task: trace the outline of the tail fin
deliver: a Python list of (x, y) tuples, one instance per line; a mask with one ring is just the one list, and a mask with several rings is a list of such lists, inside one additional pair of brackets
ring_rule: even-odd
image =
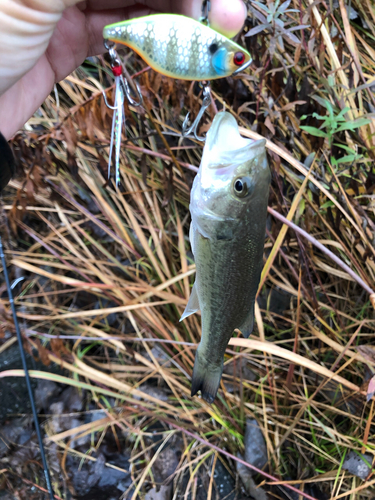
[(223, 363), (216, 365), (205, 360), (204, 356), (201, 356), (198, 348), (196, 354), (193, 372), (191, 392), (191, 396), (194, 396), (200, 389), (204, 400), (211, 404), (215, 399), (219, 386), (223, 369)]

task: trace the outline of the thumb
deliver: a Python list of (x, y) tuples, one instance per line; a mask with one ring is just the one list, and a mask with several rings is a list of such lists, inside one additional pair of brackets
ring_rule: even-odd
[(32, 68), (46, 49), (55, 27), (60, 19), (65, 8), (78, 3), (79, 0), (1, 0), (0, 5), (0, 58), (1, 62), (0, 95), (13, 85), (17, 80)]

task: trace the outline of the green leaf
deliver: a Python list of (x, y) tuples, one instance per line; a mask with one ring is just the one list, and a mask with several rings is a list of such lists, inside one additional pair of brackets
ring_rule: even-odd
[(324, 209), (329, 207), (333, 207), (334, 205), (335, 204), (331, 201), (327, 201), (327, 202), (320, 206), (320, 209)]
[(327, 99), (322, 98), (319, 96), (315, 95), (310, 97), (312, 97), (312, 98), (320, 104), (327, 109), (328, 109), (327, 104)]
[(337, 164), (344, 163), (351, 163), (357, 160), (358, 159), (358, 155), (354, 154), (350, 155), (348, 155), (338, 159), (336, 161)]
[(353, 130), (362, 126), (366, 125), (370, 123), (370, 120), (365, 118), (362, 118), (357, 120), (348, 122), (340, 126), (336, 131), (337, 132), (339, 132), (345, 130)]
[(321, 130), (314, 127), (308, 126), (300, 126), (300, 129), (314, 136), (318, 137), (322, 137), (326, 138), (327, 137), (327, 133)]
[(357, 152), (351, 148), (343, 144), (335, 143), (333, 145), (338, 147), (348, 152), (349, 153), (354, 154)]
[(344, 115), (349, 111), (350, 111), (350, 108), (349, 107), (345, 107), (344, 109), (340, 111), (340, 112), (336, 117), (337, 120), (341, 119), (345, 119)]
[(334, 115), (334, 111), (332, 105), (329, 100), (325, 100), (325, 104), (330, 116), (333, 117)]
[(314, 112), (313, 114), (312, 112), (312, 117), (314, 117), (320, 120), (324, 120), (328, 117), (324, 116), (322, 116)]

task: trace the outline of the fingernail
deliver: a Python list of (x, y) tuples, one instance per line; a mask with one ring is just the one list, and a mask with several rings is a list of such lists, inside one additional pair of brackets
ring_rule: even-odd
[(200, 0), (195, 0), (192, 2), (191, 11), (191, 17), (198, 20), (201, 16), (202, 10), (202, 1)]
[(247, 5), (244, 1), (243, 3), (244, 11), (245, 19), (246, 21), (248, 14), (248, 10)]

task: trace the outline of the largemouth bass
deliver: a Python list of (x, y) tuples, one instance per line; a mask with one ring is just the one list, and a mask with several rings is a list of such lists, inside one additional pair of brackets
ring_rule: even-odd
[(148, 16), (132, 19), (106, 26), (103, 31), (104, 39), (129, 46), (136, 52), (156, 71), (168, 76), (179, 79), (204, 81), (229, 76), (249, 62), (251, 58), (249, 53), (239, 45), (211, 28), (191, 18), (175, 14), (155, 14)]
[(202, 335), (195, 359), (191, 392), (192, 397), (200, 390), (204, 399), (211, 404), (217, 393), (223, 369), (224, 353), (235, 328), (239, 328), (246, 338), (252, 332), (254, 320), (254, 305), (262, 268), (270, 176), (264, 140), (255, 141), (241, 137), (235, 118), (227, 112), (220, 112), (216, 116), (208, 133), (200, 166), (191, 191), (190, 209), (192, 220), (190, 228), (190, 241), (196, 264), (196, 277), (190, 298), (181, 320), (201, 309)]

